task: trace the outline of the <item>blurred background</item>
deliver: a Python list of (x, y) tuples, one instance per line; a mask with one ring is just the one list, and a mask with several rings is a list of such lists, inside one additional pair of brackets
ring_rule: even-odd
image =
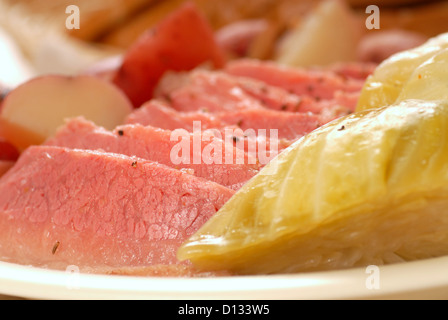
[[(369, 61), (378, 62), (393, 51), (412, 46), (448, 30), (448, 1), (390, 0), (321, 0), (190, 0), (196, 3), (216, 31), (217, 39), (229, 51), (229, 56), (276, 60), (288, 65), (307, 65), (326, 64), (341, 61)], [(186, 0), (0, 0), (0, 82), (11, 87), (33, 76), (46, 73), (75, 74), (106, 58), (122, 54), (144, 31), (153, 26)], [(376, 4), (380, 10), (380, 30), (370, 30), (365, 27), (367, 17), (366, 6)], [(66, 29), (66, 21), (69, 16), (65, 9), (71, 4), (80, 8), (80, 29)], [(378, 43), (382, 43), (382, 51), (377, 53)], [(328, 50), (329, 42), (332, 49)], [(324, 7), (321, 2), (327, 2)]]

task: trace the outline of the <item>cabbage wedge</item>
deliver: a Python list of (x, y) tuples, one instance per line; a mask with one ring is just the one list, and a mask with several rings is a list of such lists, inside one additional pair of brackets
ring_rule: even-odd
[(278, 156), (231, 198), (201, 229), (182, 245), (177, 254), (180, 260), (189, 260), (197, 267), (204, 270), (225, 270), (238, 274), (267, 274), (336, 269), (413, 260), (448, 254), (448, 101), (407, 100), (388, 107), (356, 113), (329, 123), (304, 137)]

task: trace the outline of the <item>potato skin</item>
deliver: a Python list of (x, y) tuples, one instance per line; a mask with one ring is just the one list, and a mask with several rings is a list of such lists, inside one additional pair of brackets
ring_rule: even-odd
[(136, 108), (153, 97), (153, 92), (161, 76), (168, 70), (177, 71), (190, 70), (203, 63), (212, 62), (213, 67), (219, 67), (223, 66), (225, 58), (215, 41), (213, 31), (204, 18), (193, 4), (187, 3), (162, 21), (157, 27), (146, 32), (131, 46), (125, 55), (123, 63), (117, 72), (113, 80), (128, 96)]

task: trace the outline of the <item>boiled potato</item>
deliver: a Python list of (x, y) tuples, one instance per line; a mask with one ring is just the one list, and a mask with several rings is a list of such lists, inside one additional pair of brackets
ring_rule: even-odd
[(349, 6), (342, 1), (329, 0), (321, 3), (308, 17), (304, 22), (291, 31), (281, 43), (277, 54), (275, 60), (283, 65), (306, 67), (306, 66), (327, 65), (339, 62), (355, 61), (356, 57), (357, 46), (361, 36), (360, 30), (364, 27), (355, 17)]
[(405, 261), (448, 254), (448, 142), (448, 101), (434, 101), (408, 100), (392, 106), (353, 114), (335, 121), (314, 131), (297, 142), (275, 159), (241, 189), (230, 201), (179, 249), (178, 256), (181, 260), (189, 259), (197, 267), (206, 270), (228, 270), (237, 274), (264, 274), (333, 269)]
[(65, 119), (79, 116), (83, 116), (99, 125), (111, 130), (123, 122), (126, 116), (130, 114), (133, 108), (131, 103), (124, 93), (108, 81), (89, 75), (70, 76), (56, 75), (44, 75), (30, 80), (22, 84), (10, 92), (3, 101), (0, 116), (0, 134), (17, 148), (23, 150), (32, 145), (41, 144), (56, 132), (59, 126), (64, 124)]

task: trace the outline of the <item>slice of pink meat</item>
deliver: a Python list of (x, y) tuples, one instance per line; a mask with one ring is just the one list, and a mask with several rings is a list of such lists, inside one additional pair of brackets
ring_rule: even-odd
[(312, 131), (324, 123), (322, 117), (309, 112), (300, 113), (298, 112), (280, 111), (266, 108), (255, 109), (251, 108), (231, 111), (211, 113), (205, 113), (200, 111), (184, 112), (178, 111), (159, 101), (153, 100), (132, 113), (127, 119), (127, 123), (158, 127), (163, 129), (174, 130), (179, 127), (193, 133), (193, 126), (196, 120), (199, 129), (204, 130), (213, 128), (219, 130), (222, 134), (225, 128), (239, 128), (243, 130), (251, 129), (256, 130), (265, 130), (268, 135), (271, 129), (277, 130), (278, 134), (277, 138), (281, 140), (294, 140)]
[(169, 85), (168, 90), (158, 87), (158, 94), (157, 98), (163, 98), (168, 99), (170, 106), (176, 110), (185, 112), (194, 111), (202, 111), (212, 113), (247, 109), (252, 108), (260, 109), (264, 107), (259, 101), (243, 91), (238, 85), (232, 77), (227, 76), (221, 72), (197, 70), (188, 75), (187, 82), (181, 74), (183, 81), (174, 81), (183, 84), (174, 89)]
[[(310, 92), (297, 94), (289, 89), (267, 83), (259, 79), (251, 78), (247, 76), (235, 75), (223, 72), (197, 70), (188, 74), (182, 73), (171, 73), (166, 75), (159, 85), (157, 99), (166, 100), (165, 104), (170, 105), (173, 109), (183, 112), (199, 112), (213, 115), (218, 113), (238, 111), (252, 109), (256, 110), (267, 109), (300, 113), (312, 112), (318, 115), (323, 115), (327, 122), (351, 112), (355, 109), (360, 92), (360, 86), (357, 91), (352, 88), (347, 92), (339, 88), (327, 88), (326, 90), (334, 90), (327, 94), (330, 98), (323, 99)], [(340, 81), (347, 82), (346, 75), (340, 75), (332, 71), (316, 70), (312, 69), (300, 72), (300, 81), (307, 81), (312, 85), (313, 83), (304, 77), (317, 74), (322, 75), (323, 81), (330, 76)], [(261, 64), (262, 72), (267, 73), (275, 71), (274, 75), (285, 71), (277, 66), (270, 69)], [(353, 67), (345, 69), (339, 67), (338, 71), (355, 74), (358, 70)], [(352, 82), (364, 83), (364, 80), (352, 80)], [(321, 82), (315, 77), (314, 81)], [(329, 119), (330, 114), (335, 116)]]
[(107, 269), (179, 264), (176, 254), (178, 247), (213, 215), (235, 192), (213, 182), (203, 180), (157, 163), (123, 155), (94, 151), (46, 146), (34, 146), (26, 150), (15, 165), (0, 181), (0, 258), (4, 261), (63, 270), (70, 265), (75, 265), (83, 272), (100, 272)]
[[(259, 172), (260, 168), (256, 158), (253, 158), (235, 147), (230, 143), (226, 143), (215, 136), (212, 131), (208, 137), (206, 131), (197, 133), (191, 133), (184, 130), (178, 132), (134, 124), (125, 125), (118, 127), (112, 132), (107, 130), (81, 118), (76, 118), (71, 120), (57, 132), (56, 136), (50, 139), (45, 143), (48, 145), (80, 149), (99, 150), (133, 156), (161, 163), (170, 167), (183, 170), (198, 177), (215, 182), (232, 189), (236, 190)], [(187, 142), (183, 144), (184, 138)]]
[(269, 132), (272, 130), (276, 131), (278, 139), (295, 140), (309, 133), (317, 128), (321, 125), (320, 117), (311, 113), (304, 113), (282, 112), (267, 109), (257, 110), (249, 109), (240, 111), (224, 113), (219, 115), (220, 120), (227, 125), (236, 125), (243, 130), (247, 130), (251, 129), (257, 132), (261, 131), (265, 131), (268, 136), (270, 136)]
[(234, 76), (227, 73), (215, 71), (197, 70), (188, 74), (182, 73), (177, 74), (173, 73), (167, 74), (162, 80), (158, 87), (157, 99), (167, 99), (170, 103), (171, 107), (179, 111), (205, 111), (209, 113), (219, 113), (225, 111), (229, 111), (244, 110), (250, 108), (258, 109), (262, 108), (266, 108), (278, 110), (291, 109), (297, 109), (301, 102), (301, 98), (283, 89), (249, 77)]
[(252, 78), (257, 79), (271, 85), (280, 87), (298, 95), (309, 95), (321, 99), (331, 99), (336, 91), (352, 92), (362, 90), (363, 81), (356, 81), (356, 79), (343, 77), (334, 72), (318, 69), (314, 69), (283, 67), (273, 62), (245, 59), (239, 59), (228, 63), (225, 68), (226, 72), (232, 75)]
[[(231, 75), (235, 76), (252, 78), (273, 86), (281, 88), (300, 97), (308, 103), (315, 102), (319, 102), (323, 100), (333, 100), (337, 92), (340, 95), (347, 93), (351, 93), (360, 92), (364, 84), (365, 79), (360, 76), (360, 71), (356, 70), (352, 67), (346, 69), (339, 67), (324, 69), (311, 69), (286, 67), (282, 67), (272, 62), (246, 59), (242, 59), (229, 62), (224, 70)], [(346, 105), (347, 109), (354, 110), (355, 105)], [(357, 75), (362, 78), (357, 78)]]
[(179, 112), (174, 109), (167, 103), (156, 99), (152, 99), (131, 113), (127, 118), (125, 122), (128, 124), (140, 124), (146, 126), (151, 126), (167, 130), (184, 129), (190, 132), (193, 132), (193, 126), (195, 121), (200, 122), (201, 130), (203, 130), (222, 127), (222, 122), (215, 116), (213, 114), (199, 111), (185, 112)]

